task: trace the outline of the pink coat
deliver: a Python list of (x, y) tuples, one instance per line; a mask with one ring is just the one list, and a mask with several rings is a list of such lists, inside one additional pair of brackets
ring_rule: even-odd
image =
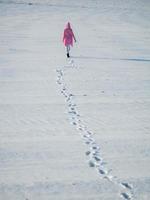
[(69, 22), (68, 22), (66, 27), (64, 31), (63, 40), (65, 46), (71, 45), (72, 47), (73, 45), (73, 38), (75, 42), (76, 40), (74, 34), (72, 30)]

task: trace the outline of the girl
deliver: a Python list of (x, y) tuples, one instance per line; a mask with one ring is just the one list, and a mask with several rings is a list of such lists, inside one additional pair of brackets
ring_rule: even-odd
[(76, 39), (72, 30), (69, 22), (68, 21), (66, 28), (64, 29), (63, 42), (66, 47), (67, 55), (67, 57), (70, 57), (69, 52), (70, 54), (70, 46), (73, 46), (73, 38), (76, 43)]

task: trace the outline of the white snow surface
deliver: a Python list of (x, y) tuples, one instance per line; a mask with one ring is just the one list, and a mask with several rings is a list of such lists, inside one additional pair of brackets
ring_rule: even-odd
[[(78, 1), (70, 0), (0, 0), (0, 200), (113, 200), (146, 200), (150, 199), (150, 0), (145, 0), (82, 0)], [(62, 42), (63, 29), (69, 20), (74, 31), (77, 41), (71, 51), (71, 58), (67, 59), (65, 49)]]

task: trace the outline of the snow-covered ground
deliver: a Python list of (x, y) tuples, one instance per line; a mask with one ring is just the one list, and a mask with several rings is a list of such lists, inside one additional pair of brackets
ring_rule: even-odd
[[(150, 0), (129, 0), (125, 1), (117, 0), (82, 0), (78, 1), (68, 0), (0, 0), (0, 200), (100, 200), (119, 200), (123, 199), (140, 200), (150, 200), (150, 87)], [(67, 60), (62, 42), (62, 37), (64, 26), (70, 20), (78, 42), (71, 51), (71, 58)]]

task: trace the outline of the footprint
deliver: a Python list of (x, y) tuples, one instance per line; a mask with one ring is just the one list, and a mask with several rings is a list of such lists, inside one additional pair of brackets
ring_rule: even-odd
[(75, 122), (71, 122), (71, 124), (76, 126), (78, 124)]
[(99, 150), (99, 147), (97, 146), (92, 146), (92, 149), (95, 150)]
[(91, 144), (93, 141), (91, 138), (85, 137), (83, 135), (83, 139), (84, 139), (86, 144)]
[(61, 85), (62, 84), (60, 80), (57, 80), (57, 83)]
[(67, 103), (68, 102), (71, 100), (69, 96), (67, 99)]
[(84, 138), (88, 138), (89, 140), (89, 136), (87, 135), (83, 135)]
[(64, 94), (66, 93), (62, 90), (61, 93)]
[(95, 167), (95, 163), (94, 162), (90, 160), (89, 163), (90, 168), (91, 167)]
[(101, 158), (96, 156), (92, 157), (97, 161), (101, 161)]
[(98, 170), (101, 175), (105, 175), (106, 173), (104, 170), (100, 169), (98, 169)]
[(129, 194), (125, 193), (121, 193), (121, 195), (124, 199), (131, 200), (131, 196), (130, 198)]
[(113, 182), (113, 179), (118, 177), (112, 175), (108, 175), (104, 177), (106, 179), (112, 182)]
[(105, 161), (101, 162), (101, 165), (106, 165), (107, 163), (108, 162), (103, 162)]
[(86, 131), (88, 135), (93, 135), (93, 133), (89, 131)]
[(86, 141), (85, 144), (88, 144), (86, 145), (90, 144), (90, 141)]
[(123, 182), (120, 184), (126, 188), (131, 190), (133, 187), (128, 183)]
[(71, 111), (69, 112), (75, 115), (77, 114), (76, 111)]
[(90, 151), (86, 151), (85, 153), (87, 156), (91, 154), (91, 152)]

